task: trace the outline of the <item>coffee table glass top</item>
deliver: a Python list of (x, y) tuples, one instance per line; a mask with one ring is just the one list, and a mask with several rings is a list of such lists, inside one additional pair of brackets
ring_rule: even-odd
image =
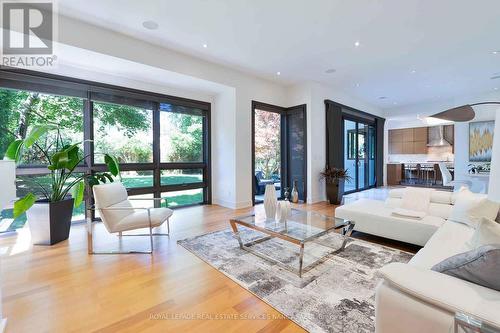
[(232, 220), (239, 224), (254, 229), (262, 229), (282, 234), (298, 241), (303, 242), (322, 236), (332, 230), (342, 228), (350, 225), (350, 221), (339, 218), (326, 216), (316, 212), (292, 209), (291, 214), (287, 219), (286, 223), (280, 222), (274, 219), (266, 219), (265, 212), (260, 211), (253, 215), (237, 217)]

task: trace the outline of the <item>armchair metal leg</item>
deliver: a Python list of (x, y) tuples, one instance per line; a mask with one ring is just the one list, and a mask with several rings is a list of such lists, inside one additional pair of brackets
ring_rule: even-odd
[(163, 233), (154, 233), (152, 225), (150, 220), (149, 233), (145, 234), (135, 234), (127, 235), (122, 233), (124, 232), (119, 232), (118, 235), (120, 238), (124, 236), (149, 236), (150, 240), (150, 251), (94, 251), (93, 244), (93, 234), (94, 224), (90, 216), (87, 220), (87, 228), (88, 250), (88, 254), (96, 255), (105, 254), (150, 254), (152, 255), (154, 251), (153, 236), (169, 236), (170, 232), (169, 219), (167, 219), (167, 228), (168, 232), (167, 234)]

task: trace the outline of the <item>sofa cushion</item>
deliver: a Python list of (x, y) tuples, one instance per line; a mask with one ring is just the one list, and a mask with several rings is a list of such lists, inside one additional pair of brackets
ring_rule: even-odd
[(410, 264), (426, 269), (431, 269), (431, 267), (447, 258), (460, 253), (470, 250), (466, 243), (472, 236), (475, 230), (466, 225), (449, 221), (445, 221), (442, 225), (432, 236), (427, 243), (424, 248), (418, 251), (416, 255), (410, 260)]
[(432, 270), (452, 276), (489, 288), (500, 291), (500, 279), (498, 278), (500, 275), (500, 244), (498, 245), (487, 245), (462, 253), (458, 254), (446, 259), (432, 267)]
[(489, 205), (487, 199), (485, 202), (486, 195), (479, 194), (471, 192), (468, 188), (462, 187), (459, 192), (456, 193), (456, 200), (450, 215), (449, 220), (470, 225), (470, 226), (475, 227), (477, 223), (477, 220), (473, 218), (469, 212), (480, 205), (483, 212), (484, 216), (493, 219), (495, 218), (498, 212), (498, 206), (493, 205)]
[(483, 217), (477, 227), (471, 238), (467, 244), (471, 249), (475, 249), (481, 246), (491, 244), (500, 244), (500, 224), (495, 221), (491, 220), (487, 218)]
[[(432, 190), (430, 199), (431, 203), (434, 203), (450, 205), (454, 203), (454, 196), (453, 192)], [(388, 194), (388, 198), (392, 198), (401, 199), (407, 188), (403, 188), (398, 188), (390, 190)]]
[(366, 199), (362, 199), (355, 202), (342, 206), (336, 208), (335, 216), (338, 217), (351, 220), (355, 222), (355, 230), (383, 237), (397, 240), (423, 246), (439, 227), (444, 223), (444, 219), (434, 216), (427, 215), (423, 219), (418, 220), (396, 217), (392, 215), (393, 209), (389, 207), (382, 201)]

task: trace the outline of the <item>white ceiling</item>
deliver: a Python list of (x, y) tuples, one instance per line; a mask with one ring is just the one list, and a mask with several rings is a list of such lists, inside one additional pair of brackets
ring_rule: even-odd
[[(491, 80), (492, 75), (500, 75), (500, 52), (496, 55), (492, 52), (500, 49), (500, 0), (494, 0), (303, 0), (149, 0), (145, 1), (129, 0), (58, 0), (61, 15), (72, 17), (173, 49), (287, 84), (308, 80), (312, 80), (336, 86), (356, 98), (384, 109), (454, 97), (466, 94), (486, 92), (500, 87), (500, 79)], [(153, 31), (143, 28), (142, 23), (148, 20), (157, 21), (159, 28)], [(332, 75), (324, 73), (329, 68), (337, 69)]]

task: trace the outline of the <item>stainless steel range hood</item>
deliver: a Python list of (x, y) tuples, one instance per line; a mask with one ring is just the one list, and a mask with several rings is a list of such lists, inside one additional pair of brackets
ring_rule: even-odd
[(451, 146), (451, 143), (446, 140), (444, 132), (444, 125), (440, 125), (442, 126), (437, 126), (429, 127), (428, 130), (428, 137), (427, 146), (430, 147), (438, 147)]

